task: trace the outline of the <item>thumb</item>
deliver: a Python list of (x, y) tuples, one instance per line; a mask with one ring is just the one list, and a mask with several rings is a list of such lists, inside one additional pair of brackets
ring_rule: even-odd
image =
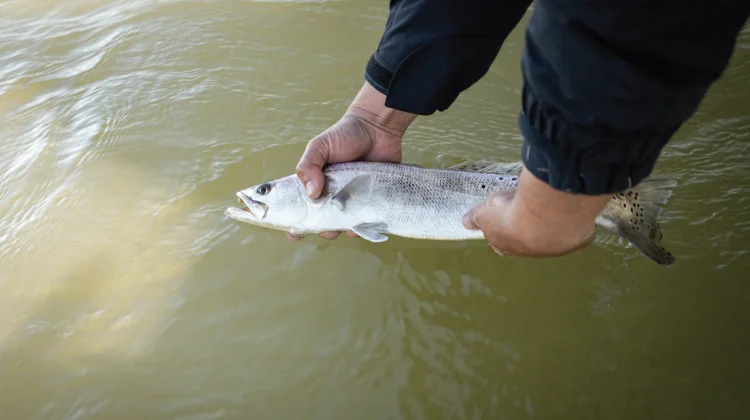
[(465, 228), (472, 230), (477, 230), (482, 229), (482, 223), (488, 213), (495, 213), (509, 202), (513, 197), (516, 191), (505, 191), (492, 195), (480, 204), (469, 210), (463, 217), (462, 222)]
[(476, 220), (476, 213), (479, 207), (480, 207), (484, 204), (480, 204), (480, 205), (469, 210), (463, 217), (462, 222), (465, 228), (471, 230), (476, 230), (481, 229)]
[(330, 146), (327, 141), (327, 136), (322, 135), (315, 138), (309, 142), (296, 168), (296, 174), (305, 187), (307, 194), (312, 198), (317, 198), (321, 193), (324, 186), (324, 179), (322, 171), (323, 166), (327, 163), (330, 152)]
[(462, 222), (465, 228), (472, 230), (481, 230), (481, 221), (484, 220), (484, 215), (488, 207), (487, 200), (479, 205), (469, 210), (463, 217)]

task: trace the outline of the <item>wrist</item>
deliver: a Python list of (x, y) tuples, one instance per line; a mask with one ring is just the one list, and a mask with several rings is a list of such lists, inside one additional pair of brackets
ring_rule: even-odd
[(344, 115), (354, 117), (359, 119), (391, 134), (398, 137), (402, 137), (417, 115), (387, 107), (385, 103), (386, 96), (378, 91), (366, 81), (348, 108)]
[(520, 177), (517, 191), (513, 199), (510, 203), (508, 225), (514, 228), (522, 238), (522, 242), (533, 248), (566, 249), (576, 247), (590, 239), (593, 235), (596, 218), (611, 198), (611, 195), (591, 196), (570, 193), (557, 190), (535, 176), (524, 168)]

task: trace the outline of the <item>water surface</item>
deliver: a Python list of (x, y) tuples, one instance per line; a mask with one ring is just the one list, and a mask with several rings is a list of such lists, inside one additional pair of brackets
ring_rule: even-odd
[[(536, 261), (496, 257), (484, 243), (435, 243), (393, 238), (383, 245), (352, 239), (287, 241), (283, 234), (238, 224), (222, 215), (239, 188), (291, 173), (308, 140), (339, 118), (361, 83), (365, 62), (376, 45), (387, 16), (387, 2), (0, 0), (0, 407), (7, 419), (476, 419), (663, 419), (746, 418), (749, 409), (750, 293), (750, 27), (743, 32), (728, 71), (666, 149), (656, 171), (680, 183), (662, 216), (664, 243), (679, 259), (673, 267), (660, 267), (603, 231), (592, 248), (563, 259)], [(511, 35), (487, 76), (462, 96), (449, 111), (418, 120), (405, 139), (404, 160), (422, 165), (445, 166), (469, 159), (518, 160), (521, 138), (516, 124), (521, 84), (519, 63), (527, 17)]]

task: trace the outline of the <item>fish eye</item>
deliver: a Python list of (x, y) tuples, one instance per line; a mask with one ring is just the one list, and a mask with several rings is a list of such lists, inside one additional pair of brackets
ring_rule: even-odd
[(270, 192), (272, 188), (270, 184), (261, 184), (256, 190), (257, 193), (261, 195), (266, 195)]

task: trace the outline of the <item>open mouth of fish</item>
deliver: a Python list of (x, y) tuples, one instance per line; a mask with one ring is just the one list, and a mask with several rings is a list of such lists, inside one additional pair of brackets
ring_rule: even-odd
[(268, 209), (267, 205), (261, 202), (254, 200), (242, 192), (238, 192), (237, 195), (240, 206), (240, 210), (247, 212), (253, 216), (258, 219), (263, 219)]

